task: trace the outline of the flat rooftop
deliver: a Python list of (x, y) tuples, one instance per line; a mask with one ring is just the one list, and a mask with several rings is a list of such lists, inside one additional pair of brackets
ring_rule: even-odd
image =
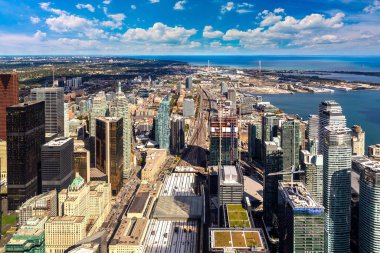
[(73, 138), (65, 137), (59, 137), (57, 138), (56, 138), (43, 145), (45, 147), (59, 147), (71, 141), (72, 139)]
[(198, 229), (198, 225), (197, 221), (161, 221), (153, 219), (150, 224), (147, 233), (144, 243), (145, 247), (145, 253), (173, 253), (171, 252), (189, 253), (198, 252), (198, 236), (199, 238)]
[(134, 218), (130, 219), (128, 218), (124, 218), (121, 223), (112, 241), (111, 240), (111, 245), (121, 244), (126, 245), (141, 245), (144, 239), (145, 235), (146, 227), (147, 227), (149, 223), (149, 219), (141, 218), (136, 219)]
[(197, 195), (195, 190), (196, 186), (196, 174), (194, 173), (173, 173), (168, 176), (165, 179), (163, 187), (161, 191), (161, 196), (195, 196)]
[(220, 185), (240, 185), (242, 184), (242, 180), (241, 175), (238, 170), (236, 166), (230, 165), (219, 166), (219, 177)]
[(199, 219), (202, 217), (203, 205), (203, 201), (201, 196), (159, 196), (153, 215), (154, 218), (161, 219)]
[(255, 229), (231, 229), (215, 228), (210, 230), (210, 250), (224, 250), (225, 248), (229, 248), (241, 251), (252, 252), (268, 252), (268, 248), (266, 243), (261, 229), (253, 228)]
[(251, 223), (247, 212), (243, 207), (241, 204), (227, 204), (226, 207), (228, 222), (229, 227), (244, 228), (251, 228)]
[(301, 211), (308, 211), (314, 213), (323, 213), (324, 207), (314, 200), (312, 196), (308, 191), (305, 186), (302, 182), (279, 182), (279, 189), (282, 193), (285, 198), (291, 205), (294, 211), (298, 210)]
[(149, 198), (149, 192), (140, 192), (138, 193), (137, 193), (133, 201), (129, 210), (128, 209), (128, 213), (141, 213), (144, 211), (144, 207), (145, 207), (147, 202)]

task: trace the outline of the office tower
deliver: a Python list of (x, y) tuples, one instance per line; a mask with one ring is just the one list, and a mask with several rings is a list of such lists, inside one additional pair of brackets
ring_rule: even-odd
[(276, 115), (272, 114), (265, 114), (262, 118), (262, 138), (263, 146), (265, 141), (273, 141), (273, 137), (277, 137), (278, 132), (279, 128), (279, 119)]
[(178, 115), (176, 115), (171, 119), (170, 136), (170, 150), (172, 154), (179, 154), (183, 151), (185, 144), (185, 122), (184, 118)]
[(227, 86), (225, 82), (221, 82), (220, 84), (221, 90), (221, 94), (226, 94), (228, 90)]
[[(293, 166), (298, 169), (299, 163), (299, 154), (301, 146), (301, 138), (300, 125), (300, 121), (291, 119), (293, 120), (288, 120), (283, 123), (281, 127), (281, 144), (283, 155), (283, 171), (286, 172), (286, 171), (291, 172)], [(290, 182), (292, 175), (284, 175), (284, 181), (288, 180)]]
[(107, 182), (111, 184), (112, 188), (112, 194), (116, 196), (122, 186), (123, 170), (123, 119), (119, 117), (104, 117), (96, 119), (96, 143), (95, 147), (96, 151), (96, 167), (105, 174), (107, 175)]
[(310, 194), (312, 195), (314, 200), (320, 204), (323, 204), (323, 155), (312, 155), (309, 151), (305, 150), (301, 150), (300, 155), (301, 168), (305, 174), (305, 185)]
[(47, 88), (36, 88), (31, 90), (31, 101), (45, 101), (45, 134), (58, 134), (58, 136), (64, 136), (64, 92), (62, 88), (56, 87), (51, 87)]
[(58, 215), (57, 190), (52, 190), (52, 191), (41, 194), (33, 197), (29, 199), (19, 207), (19, 222), (21, 226), (27, 223), (27, 221), (33, 218), (53, 217)]
[(6, 140), (7, 136), (6, 131), (6, 107), (20, 103), (19, 102), (18, 76), (18, 75), (14, 73), (12, 74), (0, 74), (0, 130), (0, 140)]
[(193, 117), (195, 114), (195, 107), (193, 98), (185, 98), (183, 102), (183, 116), (186, 117)]
[(155, 139), (158, 144), (160, 149), (164, 149), (169, 150), (170, 144), (170, 111), (169, 96), (167, 95), (160, 103), (158, 111), (157, 122), (157, 127), (155, 133)]
[(62, 137), (58, 137), (43, 145), (41, 149), (41, 170), (42, 188), (42, 192), (47, 192), (56, 189), (58, 192), (63, 189), (68, 187), (74, 178), (75, 175), (74, 170), (74, 142), (72, 138)]
[(92, 100), (92, 105), (90, 115), (90, 136), (96, 137), (96, 118), (106, 116), (107, 110), (107, 106), (106, 97), (104, 91), (100, 91), (102, 92), (97, 93), (93, 99)]
[(7, 180), (7, 150), (6, 141), (0, 139), (0, 168), (1, 178), (0, 176), (1, 182), (3, 182)]
[(113, 100), (110, 105), (110, 117), (121, 117), (123, 120), (123, 174), (123, 178), (128, 178), (132, 174), (131, 161), (131, 149), (132, 143), (131, 118), (129, 110), (129, 104), (127, 99), (125, 95), (121, 89), (121, 83), (119, 82), (117, 91)]
[(319, 116), (317, 115), (309, 115), (308, 119), (307, 130), (307, 139), (309, 140), (318, 139), (319, 123)]
[(279, 220), (279, 226), (280, 252), (287, 253), (302, 252), (324, 253), (324, 208), (321, 204), (314, 200), (313, 196), (307, 190), (303, 183), (299, 182), (280, 182), (279, 185), (278, 206)]
[(325, 127), (329, 125), (336, 126), (346, 127), (346, 119), (344, 115), (342, 114), (342, 110), (341, 106), (335, 101), (333, 100), (329, 100), (327, 101), (322, 102), (319, 106), (319, 124), (318, 133), (319, 147), (318, 149), (319, 153), (323, 153), (323, 144)]
[(218, 202), (220, 207), (226, 204), (241, 204), (243, 198), (244, 188), (243, 176), (240, 167), (237, 165), (219, 165), (218, 172)]
[(323, 187), (325, 214), (325, 252), (350, 252), (350, 226), (351, 216), (350, 212), (351, 196), (351, 179), (350, 175), (351, 165), (351, 132), (349, 128), (338, 126), (327, 126), (324, 131), (323, 148), (323, 155), (324, 159), (323, 164)]
[(271, 176), (270, 173), (280, 172), (283, 168), (283, 164), (282, 149), (275, 143), (267, 140), (264, 144), (263, 148), (265, 156), (264, 158), (264, 182), (263, 186), (264, 190), (263, 195), (263, 200), (264, 218), (266, 225), (274, 225), (276, 218), (278, 191), (278, 182), (283, 179), (281, 175), (277, 175)]
[(186, 90), (191, 90), (192, 88), (192, 76), (188, 76), (187, 78), (186, 76), (185, 85)]
[(7, 176), (8, 192), (8, 209), (15, 210), (28, 199), (37, 194), (39, 190), (41, 161), (41, 147), (45, 141), (45, 101), (37, 102), (21, 103), (7, 108), (7, 150), (8, 170)]
[(211, 117), (210, 124), (210, 148), (209, 165), (232, 165), (238, 158), (238, 131), (237, 116), (220, 115), (222, 116), (215, 115)]
[(74, 143), (74, 170), (77, 175), (77, 173), (86, 181), (84, 182), (89, 182), (90, 180), (90, 152), (89, 150), (85, 148), (85, 143), (81, 140), (75, 140)]
[(359, 213), (359, 252), (363, 253), (366, 252), (380, 252), (380, 246), (379, 242), (380, 238), (380, 225), (379, 214), (378, 210), (380, 210), (380, 163), (372, 163), (364, 168), (361, 172), (360, 179), (360, 190)]
[(25, 224), (20, 227), (10, 240), (5, 246), (5, 252), (8, 253), (22, 252), (39, 253), (45, 253), (45, 233), (44, 226), (47, 220), (46, 216), (41, 218), (36, 218), (28, 220)]
[(260, 159), (261, 157), (261, 149), (262, 127), (262, 123), (260, 122), (252, 122), (248, 124), (248, 151), (249, 159), (252, 160), (255, 158)]
[(69, 103), (64, 103), (64, 137), (69, 137)]
[(177, 95), (181, 95), (181, 85), (182, 87), (181, 82), (178, 82), (176, 88), (176, 93)]
[(352, 141), (351, 139), (352, 147), (352, 153), (353, 155), (357, 155), (364, 156), (365, 152), (365, 133), (361, 127), (362, 126), (355, 125), (351, 128), (352, 132)]
[(227, 99), (231, 101), (231, 105), (232, 113), (236, 114), (236, 101), (237, 101), (236, 97), (236, 93), (235, 89), (228, 89), (227, 95)]

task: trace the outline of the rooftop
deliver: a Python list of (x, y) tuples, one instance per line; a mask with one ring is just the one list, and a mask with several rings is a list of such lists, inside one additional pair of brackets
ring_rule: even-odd
[(43, 146), (48, 147), (59, 147), (73, 140), (71, 139), (73, 138), (65, 137), (60, 137), (56, 138), (43, 145)]
[(153, 215), (154, 218), (163, 219), (200, 219), (202, 215), (203, 205), (202, 196), (159, 196)]
[(149, 192), (141, 192), (137, 193), (133, 201), (129, 210), (128, 209), (128, 213), (141, 213), (143, 212), (150, 195)]
[(247, 228), (251, 228), (251, 224), (247, 211), (243, 208), (241, 204), (227, 204), (226, 207), (228, 219), (228, 223), (229, 227)]
[(242, 184), (242, 180), (241, 175), (238, 170), (236, 166), (232, 165), (224, 165), (219, 167), (219, 176), (220, 184), (227, 185), (240, 185)]
[(165, 179), (164, 185), (160, 195), (163, 196), (195, 196), (197, 195), (195, 191), (196, 185), (196, 174), (194, 173), (173, 173), (168, 176)]
[(111, 245), (117, 244), (134, 245), (141, 245), (145, 236), (146, 227), (149, 225), (149, 219), (141, 218), (137, 219), (133, 218), (132, 219), (126, 218), (124, 219), (123, 219), (116, 233), (116, 234), (111, 242)]

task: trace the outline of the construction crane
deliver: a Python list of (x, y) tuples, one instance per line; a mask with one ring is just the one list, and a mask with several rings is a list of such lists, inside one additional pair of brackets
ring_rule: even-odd
[[(293, 165), (291, 166), (285, 170), (278, 172), (269, 173), (267, 176), (271, 176), (286, 175), (291, 175), (291, 186), (293, 187), (294, 178), (294, 174), (306, 173), (305, 172), (305, 171), (300, 170), (296, 171), (296, 167)], [(290, 169), (292, 170), (290, 171), (285, 171), (289, 169)]]

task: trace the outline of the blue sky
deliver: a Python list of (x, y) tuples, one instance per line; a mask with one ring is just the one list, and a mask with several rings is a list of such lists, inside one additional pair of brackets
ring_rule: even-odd
[(108, 55), (183, 54), (243, 54), (328, 55), (379, 55), (380, 43), (380, 0), (357, 1), (353, 0), (236, 0), (78, 0), (44, 1), (26, 0), (22, 1), (0, 0), (0, 54), (104, 54)]

